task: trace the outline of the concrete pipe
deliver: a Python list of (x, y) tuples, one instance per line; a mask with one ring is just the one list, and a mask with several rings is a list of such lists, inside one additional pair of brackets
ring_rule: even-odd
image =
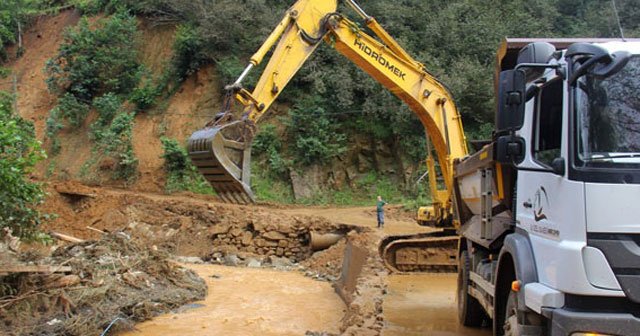
[(344, 234), (336, 233), (329, 233), (321, 234), (316, 232), (310, 231), (310, 246), (313, 251), (317, 251), (325, 249), (337, 243), (340, 239), (344, 237)]

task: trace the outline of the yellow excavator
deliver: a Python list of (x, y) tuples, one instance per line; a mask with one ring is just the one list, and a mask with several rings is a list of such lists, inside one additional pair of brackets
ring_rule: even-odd
[[(226, 87), (227, 97), (224, 110), (202, 129), (194, 133), (189, 140), (188, 149), (191, 160), (225, 202), (246, 204), (256, 202), (250, 187), (250, 161), (251, 143), (256, 131), (256, 125), (288, 83), (323, 40), (329, 44), (406, 103), (423, 124), (428, 142), (433, 145), (443, 182), (442, 187), (438, 186), (434, 159), (429, 148), (426, 161), (433, 203), (420, 209), (418, 215), (418, 223), (438, 227), (439, 231), (423, 235), (387, 237), (381, 245), (381, 254), (390, 268), (400, 271), (455, 271), (458, 238), (454, 229), (460, 226), (453, 214), (453, 162), (469, 155), (459, 112), (450, 93), (445, 86), (426, 70), (424, 66), (410, 55), (370, 16), (353, 0), (344, 0), (363, 20), (368, 29), (375, 37), (368, 35), (359, 25), (337, 12), (337, 0), (299, 0), (289, 10), (260, 48), (251, 58), (247, 67), (233, 84)], [(252, 93), (241, 85), (248, 73), (261, 62), (273, 47), (273, 52)], [(234, 99), (243, 106), (242, 114), (236, 117), (230, 109)]]

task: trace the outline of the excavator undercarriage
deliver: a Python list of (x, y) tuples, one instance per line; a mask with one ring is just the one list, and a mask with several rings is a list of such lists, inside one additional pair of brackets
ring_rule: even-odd
[(420, 272), (437, 273), (456, 272), (457, 268), (457, 251), (459, 239), (454, 229), (445, 229), (438, 231), (413, 235), (393, 236), (386, 237), (380, 242), (379, 249), (379, 253), (386, 267), (393, 272), (400, 273)]

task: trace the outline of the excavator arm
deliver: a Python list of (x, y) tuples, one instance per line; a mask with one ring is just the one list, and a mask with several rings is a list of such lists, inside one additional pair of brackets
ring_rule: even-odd
[[(444, 85), (424, 69), (423, 65), (415, 60), (387, 33), (375, 19), (369, 16), (352, 0), (345, 0), (364, 20), (366, 25), (377, 37), (370, 36), (356, 24), (337, 12), (337, 0), (299, 0), (289, 10), (260, 48), (250, 59), (250, 63), (235, 83), (226, 88), (243, 107), (241, 118), (235, 119), (225, 110), (204, 129), (194, 133), (189, 142), (189, 153), (194, 163), (216, 190), (223, 200), (235, 203), (249, 203), (254, 201), (249, 182), (250, 148), (257, 123), (320, 43), (325, 41), (392, 92), (409, 106), (423, 125), (436, 154), (444, 182), (443, 188), (439, 189), (435, 177), (435, 165), (431, 156), (427, 160), (435, 213), (451, 214), (453, 174), (453, 161), (468, 154), (460, 115), (449, 92)], [(267, 53), (272, 48), (273, 52), (253, 91), (249, 92), (241, 85), (250, 70), (260, 64)]]

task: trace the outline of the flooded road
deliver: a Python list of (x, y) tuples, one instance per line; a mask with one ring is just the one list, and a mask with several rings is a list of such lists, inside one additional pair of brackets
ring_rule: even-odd
[(488, 329), (472, 329), (463, 327), (457, 322), (456, 289), (456, 274), (428, 274), (426, 275), (392, 275), (388, 277), (388, 287), (383, 306), (386, 322), (386, 327), (383, 332), (385, 336), (408, 335), (453, 336), (461, 335), (468, 336), (489, 336), (492, 332)]
[(138, 331), (120, 334), (120, 336), (155, 336), (188, 335), (192, 336), (229, 335), (304, 335), (307, 330), (337, 333), (345, 310), (344, 304), (329, 283), (312, 280), (297, 272), (287, 272), (257, 268), (243, 268), (212, 265), (189, 265), (188, 267), (196, 271), (207, 283), (209, 290), (206, 300), (190, 305), (195, 308), (178, 313), (167, 314), (135, 326)]

